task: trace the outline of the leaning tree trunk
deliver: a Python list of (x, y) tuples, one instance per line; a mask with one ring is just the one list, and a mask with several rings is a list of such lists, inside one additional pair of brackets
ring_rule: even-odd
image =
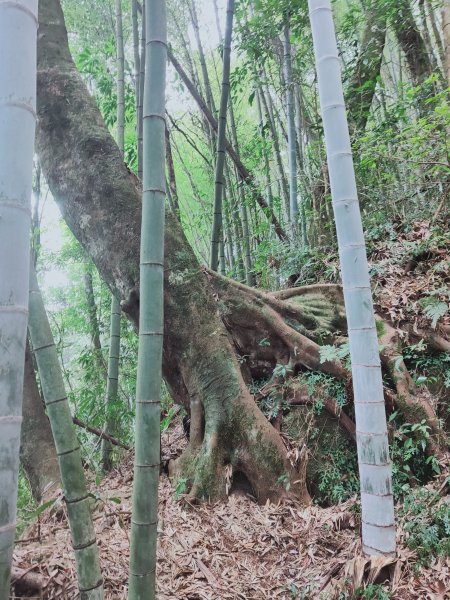
[(160, 406), (164, 320), (163, 311), (165, 202), (165, 133), (166, 129), (165, 110), (167, 42), (166, 0), (146, 0), (145, 27), (147, 40), (144, 103), (143, 156), (144, 160), (140, 260), (139, 352), (138, 357), (136, 397), (135, 454), (129, 581), (129, 600), (154, 600), (156, 592), (156, 562), (158, 507), (158, 486), (160, 470)]
[[(209, 497), (225, 492), (225, 474), (223, 465), (228, 463), (247, 476), (258, 499), (275, 498), (286, 493), (281, 483), (292, 479), (291, 490), (304, 500), (309, 500), (303, 476), (291, 464), (279, 433), (271, 426), (256, 405), (244, 382), (231, 340), (218, 313), (217, 302), (177, 221), (168, 213), (165, 249), (165, 332), (163, 371), (174, 400), (187, 406), (200, 401), (204, 415), (200, 446), (190, 446), (176, 467), (191, 479), (196, 496)], [(137, 179), (127, 170), (93, 100), (90, 96), (70, 56), (62, 10), (58, 0), (41, 0), (38, 83), (39, 123), (37, 145), (46, 179), (68, 225), (95, 263), (102, 277), (122, 300), (122, 307), (137, 325), (139, 305), (139, 269), (140, 193)]]
[(59, 469), (54, 442), (49, 421), (44, 408), (44, 404), (37, 384), (32, 355), (27, 343), (25, 358), (24, 388), (23, 395), (23, 419), (20, 454), (20, 460), (29, 482), (34, 499), (39, 502), (44, 498), (49, 498), (58, 487), (60, 483)]
[(0, 598), (9, 598), (11, 565), (16, 525), (16, 506), (18, 482), (20, 435), (22, 419), (22, 395), (28, 303), (28, 280), (31, 210), (30, 202), (32, 185), (33, 151), (35, 129), (37, 0), (18, 0), (14, 2), (0, 0), (0, 333), (1, 344), (0, 359)]
[(103, 585), (96, 542), (95, 532), (90, 511), (90, 500), (81, 459), (80, 448), (73, 423), (62, 374), (53, 337), (33, 265), (30, 274), (29, 320), (28, 325), (32, 347), (38, 368), (43, 395), (46, 405), (56, 449), (72, 538), (72, 542), (77, 568), (78, 583), (81, 600), (103, 600)]
[(234, 10), (234, 0), (228, 0), (227, 7), (227, 19), (225, 33), (223, 52), (223, 75), (221, 93), (221, 97), (218, 124), (215, 178), (215, 187), (213, 219), (211, 243), (211, 254), (210, 265), (213, 270), (217, 271), (218, 267), (218, 263), (219, 245), (221, 237), (222, 227), (222, 202), (224, 187), (224, 170), (226, 155), (226, 143), (227, 111), (230, 88), (231, 46)]
[(363, 551), (367, 554), (395, 554), (395, 540), (394, 511), (386, 418), (381, 367), (364, 237), (358, 200), (347, 119), (342, 86), (340, 66), (330, 0), (309, 0), (310, 15), (316, 60), (320, 100), (322, 111), (331, 189), (337, 233), (347, 319), (352, 368), (357, 433), (358, 463), (360, 472)]

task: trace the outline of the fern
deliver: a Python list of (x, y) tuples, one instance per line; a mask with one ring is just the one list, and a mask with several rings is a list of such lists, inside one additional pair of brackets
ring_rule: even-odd
[(444, 302), (438, 301), (427, 305), (424, 311), (428, 318), (430, 318), (432, 322), (432, 328), (435, 329), (437, 324), (437, 321), (446, 314), (448, 310), (448, 305)]

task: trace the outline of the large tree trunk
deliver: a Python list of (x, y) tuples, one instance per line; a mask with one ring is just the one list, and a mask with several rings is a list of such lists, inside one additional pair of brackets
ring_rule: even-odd
[(38, 503), (44, 497), (48, 497), (59, 485), (60, 479), (59, 470), (54, 443), (49, 421), (46, 415), (43, 402), (37, 385), (32, 355), (27, 342), (25, 358), (24, 387), (23, 396), (23, 422), (21, 436), (21, 449), (20, 456), (21, 462), (29, 481), (33, 496)]
[(365, 130), (380, 73), (386, 38), (387, 19), (385, 7), (380, 6), (379, 0), (374, 0), (367, 13), (365, 25), (360, 44), (360, 49), (356, 65), (346, 91), (346, 101), (349, 114), (349, 123), (352, 129), (361, 132)]
[[(282, 495), (285, 487), (279, 483), (292, 480), (290, 489), (305, 501), (309, 501), (302, 464), (300, 473), (290, 465), (282, 439), (257, 407), (244, 382), (230, 338), (218, 313), (218, 305), (178, 222), (168, 212), (166, 242), (164, 375), (175, 401), (187, 405), (200, 401), (205, 416), (201, 446), (192, 444), (179, 463), (186, 475), (192, 474), (193, 494), (206, 497), (221, 494), (225, 489), (225, 465), (229, 464), (246, 475), (260, 500)], [(113, 293), (122, 299), (123, 310), (138, 324), (140, 200), (138, 180), (127, 170), (93, 100), (90, 96), (70, 56), (62, 10), (58, 0), (41, 0), (40, 5), (40, 29), (38, 59), (38, 102), (39, 124), (37, 147), (47, 181), (68, 225), (91, 257)]]
[(413, 85), (418, 86), (422, 84), (433, 72), (433, 66), (424, 41), (419, 30), (412, 11), (410, 0), (400, 0), (397, 5), (394, 13), (392, 17), (392, 25), (400, 46), (406, 57)]

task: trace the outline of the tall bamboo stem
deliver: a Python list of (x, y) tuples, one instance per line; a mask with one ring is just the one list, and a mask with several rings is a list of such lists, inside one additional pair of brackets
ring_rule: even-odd
[(82, 464), (79, 443), (77, 439), (56, 348), (33, 264), (30, 273), (29, 319), (28, 326), (33, 350), (39, 373), (42, 391), (52, 431), (61, 474), (61, 479), (67, 510), (77, 570), (78, 583), (81, 600), (103, 600), (103, 585), (94, 528), (90, 510), (90, 497), (87, 487)]
[(341, 266), (352, 367), (361, 494), (363, 552), (367, 554), (394, 555), (396, 549), (391, 471), (382, 378), (365, 243), (358, 198), (342, 84), (339, 58), (330, 0), (308, 0), (316, 60), (320, 100), (322, 111), (331, 188)]
[(289, 195), (290, 199), (289, 208), (289, 217), (293, 231), (297, 232), (298, 220), (297, 178), (296, 143), (295, 116), (294, 101), (294, 94), (292, 78), (292, 64), (290, 34), (289, 26), (286, 24), (284, 28), (284, 64), (286, 92), (286, 101), (288, 121), (288, 149), (289, 171)]
[(139, 340), (136, 410), (135, 454), (129, 585), (129, 600), (154, 600), (156, 596), (155, 588), (158, 502), (158, 488), (160, 468), (160, 397), (162, 362), (163, 325), (164, 235), (165, 209), (165, 97), (167, 46), (166, 4), (164, 0), (147, 0), (145, 15), (146, 43), (146, 80), (144, 98), (144, 162), (141, 241)]
[[(106, 410), (105, 433), (115, 433), (115, 420), (112, 415), (118, 395), (119, 365), (120, 355), (120, 320), (121, 316), (120, 303), (113, 294), (111, 302), (110, 325), (110, 341), (108, 363), (108, 371), (106, 395)], [(123, 23), (122, 14), (122, 0), (116, 0), (116, 33), (117, 77), (117, 142), (122, 158), (124, 157), (125, 128), (125, 97)], [(112, 446), (107, 439), (103, 437), (101, 446), (102, 454), (102, 468), (107, 473), (112, 467)]]
[(228, 0), (227, 5), (227, 15), (223, 53), (223, 73), (221, 99), (218, 122), (217, 149), (217, 153), (215, 177), (215, 191), (213, 221), (211, 241), (211, 254), (210, 263), (211, 269), (216, 271), (218, 267), (220, 239), (222, 224), (222, 202), (224, 182), (224, 168), (226, 152), (226, 124), (227, 110), (230, 88), (231, 45), (234, 11), (234, 0)]
[(37, 0), (9, 2), (0, 0), (0, 336), (1, 340), (0, 363), (0, 598), (10, 598), (10, 575), (16, 524), (16, 505), (18, 482), (20, 438), (22, 418), (22, 399), (28, 302), (28, 279), (31, 215), (31, 199), (36, 97), (36, 66)]

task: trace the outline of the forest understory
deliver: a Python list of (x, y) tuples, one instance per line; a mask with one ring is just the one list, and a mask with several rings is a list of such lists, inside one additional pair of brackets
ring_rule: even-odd
[[(370, 562), (360, 554), (358, 486), (352, 410), (346, 401), (348, 381), (338, 373), (326, 374), (295, 365), (264, 380), (266, 363), (274, 371), (273, 353), (287, 347), (275, 343), (267, 326), (253, 324), (246, 339), (239, 324), (229, 331), (240, 331), (239, 344), (247, 350), (247, 383), (256, 403), (280, 435), (294, 470), (302, 463), (312, 504), (307, 506), (289, 493), (288, 481), (279, 481), (286, 489), (279, 501), (258, 503), (250, 481), (239, 471), (228, 466), (223, 469), (226, 497), (216, 502), (195, 503), (187, 479), (177, 475), (170, 481), (166, 474), (171, 462), (189, 451), (196, 425), (191, 426), (189, 442), (189, 415), (168, 408), (166, 428), (162, 435), (162, 461), (165, 472), (161, 474), (158, 531), (158, 599), (286, 599), (391, 598), (400, 600), (447, 598), (450, 591), (449, 530), (449, 463), (446, 443), (441, 440), (439, 447), (426, 415), (416, 419), (416, 426), (397, 410), (395, 368), (400, 369), (400, 342), (411, 383), (410, 407), (430, 407), (441, 420), (441, 432), (448, 431), (448, 352), (443, 352), (449, 326), (448, 317), (440, 320), (438, 328), (428, 313), (426, 297), (446, 301), (449, 278), (448, 233), (443, 226), (417, 222), (406, 232), (391, 230), (391, 240), (379, 239), (369, 245), (377, 312), (383, 316), (398, 337), (387, 358), (397, 366), (386, 370), (386, 396), (391, 413), (391, 445), (394, 462), (394, 492), (396, 496), (398, 559), (380, 558)], [(60, 499), (36, 518), (25, 530), (15, 552), (16, 598), (77, 599), (77, 586), (64, 505)], [(100, 482), (91, 482), (95, 521), (107, 594), (110, 599), (126, 598), (133, 454), (126, 453), (116, 468)], [(232, 282), (234, 299), (243, 294), (257, 301), (261, 293)], [(326, 289), (328, 299), (338, 293), (335, 285), (311, 286), (313, 303), (317, 307), (318, 292)], [(302, 288), (293, 288), (265, 296), (274, 300), (288, 296), (307, 298), (312, 295), (295, 296)], [(212, 279), (219, 303), (230, 284), (225, 279)], [(251, 361), (251, 350), (263, 348), (263, 359)], [(433, 448), (439, 454), (429, 454), (430, 441)], [(332, 346), (323, 346), (325, 352), (332, 352)], [(380, 330), (381, 345), (386, 329)], [(345, 348), (339, 357), (345, 363)], [(266, 308), (279, 309), (279, 303)], [(329, 310), (321, 314), (330, 319)], [(283, 365), (279, 355), (275, 364)], [(401, 383), (405, 374), (399, 370)]]
[[(39, 25), (29, 56), (0, 34), (0, 82), (17, 84), (0, 108), (0, 209), (0, 337), (0, 417), (0, 600), (21, 598), (75, 600), (204, 600), (379, 600), (450, 600), (450, 0), (106, 0), (88, 3), (77, 0), (0, 0), (0, 10), (15, 22)], [(28, 189), (14, 192), (14, 169), (24, 152), (9, 130), (16, 109), (27, 112), (29, 167)], [(16, 267), (14, 224), (21, 213), (21, 267)], [(19, 86), (27, 78), (12, 67), (15, 60), (29, 77), (30, 104), (25, 106)], [(31, 198), (31, 205), (17, 205), (17, 198)]]
[[(421, 490), (421, 494), (397, 505), (398, 523), (398, 559), (374, 558), (372, 563), (361, 555), (357, 501), (356, 496), (336, 506), (325, 508), (313, 505), (306, 508), (291, 500), (259, 505), (242, 490), (234, 489), (226, 501), (194, 505), (184, 502), (185, 496), (176, 492), (165, 474), (160, 479), (157, 580), (159, 600), (266, 600), (361, 598), (406, 600), (447, 598), (450, 588), (450, 561), (448, 556), (427, 557), (423, 565), (419, 564), (420, 551), (410, 542), (414, 535), (427, 535), (435, 513), (449, 502), (448, 487), (444, 490), (448, 469)], [(79, 596), (64, 505), (60, 503), (39, 516), (39, 523), (29, 527), (22, 537), (34, 540), (17, 545), (14, 558), (15, 598), (76, 600)], [(96, 497), (93, 513), (105, 582), (106, 598), (113, 600), (126, 599), (133, 455), (129, 454), (92, 492)], [(185, 438), (181, 423), (178, 419), (162, 437), (163, 455), (166, 459), (178, 453)], [(411, 520), (424, 528), (411, 535)], [(416, 515), (416, 508), (421, 502), (421, 511)]]

